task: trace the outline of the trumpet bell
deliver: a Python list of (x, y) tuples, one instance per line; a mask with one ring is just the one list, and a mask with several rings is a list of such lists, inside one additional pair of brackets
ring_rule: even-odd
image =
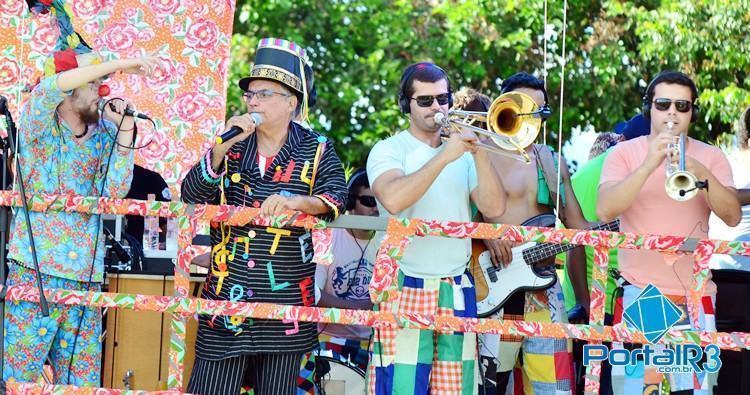
[(696, 185), (698, 181), (696, 177), (690, 172), (682, 170), (683, 171), (677, 171), (667, 176), (665, 183), (665, 191), (670, 198), (677, 201), (687, 201), (695, 197), (698, 192)]
[[(674, 137), (677, 141), (668, 145), (668, 153), (666, 165), (665, 193), (672, 199), (680, 202), (689, 200), (695, 197), (698, 192), (699, 183), (697, 177), (692, 173), (686, 170), (685, 159), (685, 134), (680, 134), (679, 137)], [(667, 126), (670, 131), (673, 129), (673, 123), (669, 122)]]
[(498, 97), (494, 100), (487, 113), (488, 129), (494, 132), (494, 135), (489, 136), (496, 145), (505, 150), (515, 151), (520, 147), (529, 147), (536, 139), (541, 127), (542, 118), (533, 115), (539, 108), (530, 96), (519, 92), (509, 92)]

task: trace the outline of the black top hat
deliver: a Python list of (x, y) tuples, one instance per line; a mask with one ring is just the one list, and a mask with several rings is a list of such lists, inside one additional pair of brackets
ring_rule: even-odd
[(238, 84), (241, 89), (247, 90), (250, 82), (254, 79), (263, 79), (275, 81), (283, 84), (302, 96), (307, 96), (311, 88), (307, 86), (311, 78), (306, 75), (306, 71), (311, 69), (308, 64), (308, 60), (304, 49), (293, 42), (281, 39), (271, 38), (264, 38), (259, 42), (255, 57), (255, 61), (249, 76), (241, 79)]
[(313, 74), (305, 49), (293, 42), (286, 40), (274, 38), (264, 38), (260, 42), (256, 51), (254, 64), (249, 76), (239, 80), (238, 85), (242, 90), (247, 91), (250, 82), (254, 79), (264, 79), (278, 82), (288, 87), (296, 93), (302, 104), (302, 117), (304, 121), (307, 117), (308, 108), (314, 106), (316, 99)]

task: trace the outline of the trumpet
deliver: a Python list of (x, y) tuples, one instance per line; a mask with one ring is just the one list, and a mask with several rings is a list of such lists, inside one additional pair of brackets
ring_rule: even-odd
[[(692, 173), (685, 169), (685, 134), (680, 133), (679, 137), (675, 136), (673, 143), (668, 144), (665, 187), (666, 193), (672, 199), (678, 201), (688, 201), (696, 196), (700, 187), (697, 177)], [(667, 128), (671, 131), (674, 125), (672, 122), (667, 122)]]
[[(531, 163), (531, 160), (525, 149), (535, 141), (541, 128), (542, 119), (549, 116), (549, 108), (545, 106), (540, 110), (536, 104), (528, 95), (518, 92), (508, 92), (495, 99), (487, 112), (451, 110), (447, 114), (436, 113), (434, 117), (435, 123), (441, 126), (444, 132), (452, 130), (466, 129), (490, 138), (493, 144), (475, 143), (478, 147), (499, 155), (507, 156), (526, 163)], [(479, 122), (484, 122), (487, 126), (486, 130), (473, 124)], [(448, 133), (443, 133), (442, 137), (447, 137)]]

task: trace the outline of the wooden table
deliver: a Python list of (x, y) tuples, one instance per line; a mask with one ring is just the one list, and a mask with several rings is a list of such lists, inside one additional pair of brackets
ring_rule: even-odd
[[(102, 381), (105, 388), (125, 389), (125, 379), (128, 375), (129, 388), (135, 390), (165, 390), (168, 377), (168, 373), (171, 314), (148, 311), (138, 311), (127, 309), (109, 309), (105, 315), (106, 325)], [(174, 295), (173, 276), (138, 274), (107, 274), (108, 291), (121, 293), (168, 296)], [(187, 325), (186, 348), (183, 382), (183, 391), (187, 386), (195, 355), (194, 347), (197, 329), (197, 320), (189, 319)], [(199, 295), (199, 289), (203, 286), (204, 276), (190, 277), (190, 295)]]

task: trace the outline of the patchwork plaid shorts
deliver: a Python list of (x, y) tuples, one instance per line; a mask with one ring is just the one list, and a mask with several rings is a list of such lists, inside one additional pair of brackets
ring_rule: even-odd
[[(368, 394), (476, 394), (478, 389), (476, 334), (456, 332), (450, 333), (413, 329), (376, 329), (371, 347), (370, 364), (368, 368)], [(445, 278), (425, 279), (408, 276), (399, 271), (398, 279), (399, 295), (395, 300), (382, 303), (375, 307), (379, 311), (391, 311), (395, 313), (411, 313), (476, 317), (476, 299), (473, 280), (469, 274)]]

